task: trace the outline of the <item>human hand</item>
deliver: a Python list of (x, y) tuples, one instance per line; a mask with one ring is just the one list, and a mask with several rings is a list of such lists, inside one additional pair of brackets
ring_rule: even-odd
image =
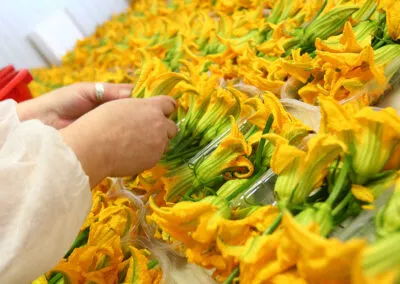
[(128, 176), (135, 175), (154, 166), (168, 148), (169, 140), (177, 135), (177, 125), (167, 117), (177, 108), (175, 102), (171, 97), (159, 96), (148, 99), (122, 99), (104, 104), (83, 116), (67, 127), (59, 130), (65, 141), (74, 151), (90, 179), (90, 183), (92, 187), (107, 176)]
[[(101, 104), (96, 97), (95, 83), (79, 83), (58, 89), (34, 99), (23, 102), (17, 105), (17, 112), (20, 120), (39, 119), (44, 123), (58, 129), (60, 129), (67, 126), (80, 117), (95, 108)], [(130, 84), (116, 84), (104, 83), (104, 102), (129, 97), (133, 86)]]

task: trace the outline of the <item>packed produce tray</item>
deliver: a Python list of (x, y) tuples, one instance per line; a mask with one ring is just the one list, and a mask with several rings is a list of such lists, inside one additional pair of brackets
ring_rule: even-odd
[(400, 202), (400, 148), (399, 83), (400, 56), (399, 1), (338, 1), (334, 0), (302, 1), (281, 0), (275, 1), (134, 1), (126, 12), (115, 16), (97, 29), (96, 33), (80, 42), (64, 58), (62, 65), (33, 71), (34, 79), (31, 89), (35, 97), (55, 88), (85, 80), (118, 83), (134, 83), (131, 97), (143, 99), (166, 94), (177, 100), (177, 111), (170, 117), (179, 127), (179, 134), (170, 141), (170, 148), (156, 166), (134, 177), (108, 178), (94, 189), (92, 209), (75, 243), (58, 265), (38, 280), (56, 283), (67, 280), (74, 283), (107, 279), (106, 283), (294, 283), (394, 283), (399, 280)]

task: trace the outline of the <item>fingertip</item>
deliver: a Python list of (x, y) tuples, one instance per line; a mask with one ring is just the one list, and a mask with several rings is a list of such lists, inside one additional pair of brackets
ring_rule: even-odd
[(167, 132), (169, 140), (170, 139), (172, 139), (177, 136), (177, 135), (179, 131), (179, 129), (175, 122), (171, 121), (173, 120), (168, 120)]
[(169, 96), (165, 95), (161, 95), (159, 96), (153, 97), (163, 101), (168, 101), (172, 103), (176, 106), (176, 102), (175, 99)]
[(132, 90), (133, 89), (120, 89), (119, 92), (119, 97), (122, 98), (129, 98), (131, 96)]
[(162, 110), (165, 115), (168, 116), (173, 113), (176, 109), (177, 105), (176, 106), (176, 102), (173, 98), (166, 96), (156, 96), (149, 99), (151, 100), (157, 104)]

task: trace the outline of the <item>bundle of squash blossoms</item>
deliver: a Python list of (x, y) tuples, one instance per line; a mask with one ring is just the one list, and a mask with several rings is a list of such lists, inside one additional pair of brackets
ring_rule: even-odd
[[(177, 0), (173, 1), (143, 0), (133, 2), (127, 11), (114, 17), (97, 29), (93, 35), (78, 42), (75, 49), (66, 55), (61, 66), (33, 70), (35, 80), (31, 86), (34, 96), (79, 81), (96, 81), (135, 84), (131, 96), (138, 99), (168, 94), (177, 100), (177, 110), (171, 117), (179, 127), (179, 134), (171, 140), (169, 150), (155, 167), (133, 177), (104, 180), (93, 192), (92, 208), (75, 242), (60, 263), (33, 283), (168, 283), (168, 270), (163, 263), (165, 251), (179, 255), (207, 270), (211, 276), (209, 282), (236, 283), (394, 283), (400, 279), (400, 126), (400, 115), (392, 108), (381, 109), (372, 106), (397, 84), (400, 61), (400, 0)], [(308, 124), (286, 106), (288, 101), (298, 108), (315, 105), (317, 126)]]

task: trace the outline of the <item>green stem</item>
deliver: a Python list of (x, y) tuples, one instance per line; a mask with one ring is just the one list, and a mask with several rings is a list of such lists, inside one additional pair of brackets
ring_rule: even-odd
[(264, 174), (267, 169), (268, 168), (262, 167), (259, 172), (251, 177), (246, 183), (238, 188), (227, 197), (226, 200), (229, 201), (233, 200), (236, 197), (243, 192), (248, 189), (251, 184), (256, 181)]
[(339, 157), (336, 161), (334, 168), (332, 172), (333, 173), (328, 176), (328, 185), (330, 189), (331, 187), (334, 183), (340, 160), (340, 159)]
[(283, 215), (281, 210), (279, 214), (275, 219), (274, 222), (264, 231), (263, 236), (269, 235), (273, 233), (279, 225), (281, 222)]
[(228, 277), (223, 283), (224, 284), (230, 284), (232, 283), (234, 278), (239, 274), (239, 267), (236, 267)]
[[(262, 158), (264, 146), (266, 140), (265, 138), (261, 138), (256, 152), (255, 167), (256, 170), (258, 170), (261, 168)], [(270, 114), (267, 121), (263, 131), (262, 134), (263, 135), (269, 133), (270, 129), (271, 129), (274, 118), (272, 114)]]
[(89, 236), (90, 228), (91, 227), (88, 227), (78, 235), (78, 236), (74, 242), (71, 247), (65, 255), (64, 258), (67, 259), (73, 251), (74, 249), (82, 246), (86, 244)]
[(189, 138), (188, 137), (186, 134), (182, 139), (179, 139), (179, 141), (173, 141), (173, 146), (172, 144), (170, 151), (169, 149), (169, 154), (171, 155), (180, 153), (192, 145), (192, 143), (196, 143), (196, 137), (193, 137), (193, 136)]
[(347, 180), (346, 180), (348, 176), (350, 170), (351, 162), (351, 157), (350, 155), (346, 155), (341, 169), (340, 170), (339, 175), (337, 179), (334, 184), (332, 191), (330, 195), (326, 201), (326, 203), (332, 206), (339, 196)]
[(345, 197), (335, 208), (332, 212), (332, 216), (335, 217), (340, 213), (341, 213), (341, 210), (346, 207), (349, 202), (351, 201), (352, 197), (352, 193), (350, 190)]
[(153, 259), (154, 260), (150, 260), (147, 265), (147, 269), (150, 270), (157, 266), (159, 263), (157, 260)]
[(48, 284), (54, 284), (56, 283), (63, 278), (63, 274), (61, 273), (57, 273), (55, 274), (54, 274), (48, 282)]
[[(279, 225), (281, 221), (283, 216), (282, 212), (279, 213), (279, 214), (271, 225), (264, 231), (263, 236), (272, 234)], [(236, 267), (233, 271), (223, 283), (224, 284), (231, 284), (233, 280), (239, 273), (239, 267)]]

